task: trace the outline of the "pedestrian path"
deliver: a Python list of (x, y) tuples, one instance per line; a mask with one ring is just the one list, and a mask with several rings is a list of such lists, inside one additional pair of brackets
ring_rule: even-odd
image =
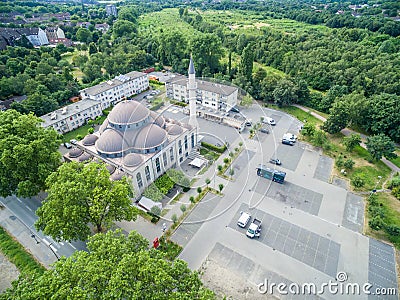
[[(352, 134), (360, 134), (362, 141), (360, 145), (362, 148), (367, 149), (365, 142), (368, 136), (359, 133), (352, 130), (348, 128), (341, 129), (341, 133), (345, 135), (345, 136), (349, 136)], [(326, 121), (326, 118), (312, 111), (306, 107), (305, 107), (301, 105), (296, 104), (292, 105), (294, 106), (308, 113), (309, 113), (316, 118), (324, 122)], [(393, 163), (385, 158), (382, 158), (381, 161), (386, 165), (394, 172), (400, 172), (400, 168), (398, 167)]]

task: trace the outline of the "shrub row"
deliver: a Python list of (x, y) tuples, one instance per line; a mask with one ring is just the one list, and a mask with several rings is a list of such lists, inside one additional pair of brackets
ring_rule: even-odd
[(210, 144), (205, 142), (201, 142), (201, 146), (216, 152), (221, 153), (225, 152), (226, 148), (227, 149), (226, 145), (221, 146), (221, 147), (213, 145), (214, 144)]
[(183, 107), (186, 107), (188, 104), (184, 102), (172, 100), (170, 100), (170, 102), (171, 104)]

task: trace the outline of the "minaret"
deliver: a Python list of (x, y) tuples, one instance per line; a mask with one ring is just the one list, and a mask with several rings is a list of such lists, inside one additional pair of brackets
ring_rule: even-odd
[(194, 127), (198, 127), (198, 125), (196, 113), (196, 95), (197, 85), (195, 79), (195, 70), (193, 62), (192, 57), (190, 57), (190, 60), (188, 72), (189, 79), (188, 81), (187, 88), (189, 96), (188, 100), (189, 102), (189, 107), (190, 113), (189, 124), (193, 126)]

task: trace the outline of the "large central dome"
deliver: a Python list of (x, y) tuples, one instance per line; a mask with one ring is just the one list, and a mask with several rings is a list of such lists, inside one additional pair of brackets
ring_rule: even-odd
[(111, 111), (108, 116), (108, 121), (113, 124), (120, 125), (125, 125), (138, 123), (145, 120), (150, 114), (150, 111), (144, 106), (140, 103), (135, 101), (122, 101), (115, 106)]

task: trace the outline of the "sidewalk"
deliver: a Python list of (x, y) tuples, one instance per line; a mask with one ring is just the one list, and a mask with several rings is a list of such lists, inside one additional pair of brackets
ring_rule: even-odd
[(5, 207), (0, 210), (0, 226), (2, 227), (13, 237), (45, 267), (49, 268), (51, 264), (57, 261), (57, 259), (50, 249), (43, 243), (37, 243), (35, 239), (31, 237), (32, 233), (21, 221), (12, 214), (10, 210)]
[[(352, 130), (348, 128), (341, 129), (341, 133), (345, 135), (346, 136), (348, 136), (355, 133), (356, 134), (360, 134), (362, 141), (360, 145), (362, 148), (367, 149), (365, 142), (368, 136), (359, 133)], [(292, 105), (306, 112), (308, 112), (313, 116), (318, 119), (324, 122), (326, 121), (326, 118), (312, 111), (311, 111), (306, 107), (296, 104)], [(393, 163), (385, 158), (382, 158), (381, 161), (386, 165), (394, 172), (400, 172), (400, 168), (398, 167)]]

